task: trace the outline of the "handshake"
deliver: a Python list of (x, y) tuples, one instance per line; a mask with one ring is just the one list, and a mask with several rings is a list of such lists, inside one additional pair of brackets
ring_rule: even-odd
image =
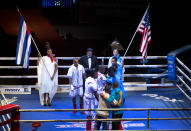
[[(100, 97), (101, 95), (104, 99), (108, 100), (106, 99), (110, 97), (110, 95), (106, 93), (100, 93)], [(117, 102), (115, 98), (111, 103), (111, 105), (116, 106), (118, 106), (118, 100)]]

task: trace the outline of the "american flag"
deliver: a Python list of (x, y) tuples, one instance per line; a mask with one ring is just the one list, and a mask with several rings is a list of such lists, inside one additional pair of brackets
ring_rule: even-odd
[(147, 49), (148, 45), (151, 41), (151, 33), (150, 22), (149, 18), (150, 20), (149, 13), (149, 7), (148, 7), (141, 21), (137, 30), (137, 32), (141, 33), (142, 34), (142, 38), (139, 51), (143, 54), (142, 55), (143, 59), (146, 59), (147, 57)]

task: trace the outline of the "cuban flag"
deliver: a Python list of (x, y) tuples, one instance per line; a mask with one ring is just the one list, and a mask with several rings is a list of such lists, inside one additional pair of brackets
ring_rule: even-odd
[(16, 57), (16, 63), (17, 65), (21, 65), (25, 68), (29, 68), (29, 58), (31, 50), (31, 34), (22, 16), (21, 15), (20, 24), (18, 38), (17, 44)]

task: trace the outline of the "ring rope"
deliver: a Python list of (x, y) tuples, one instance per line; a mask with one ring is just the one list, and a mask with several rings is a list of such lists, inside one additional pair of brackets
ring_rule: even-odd
[(190, 73), (191, 73), (191, 70), (185, 65), (184, 65), (182, 61), (176, 57), (177, 62), (181, 65)]
[[(144, 87), (142, 86), (147, 87), (145, 86), (150, 87), (152, 86), (157, 87), (155, 86), (162, 87), (171, 87), (175, 85), (173, 83), (159, 84), (144, 84), (130, 83), (124, 83), (124, 86), (127, 87)], [(20, 88), (18, 87), (23, 88), (23, 87), (26, 88), (38, 88), (37, 85), (0, 85), (0, 87), (16, 87)], [(62, 85), (58, 85), (58, 87), (65, 87), (66, 88), (71, 86), (68, 84), (60, 84)]]
[[(166, 68), (168, 66), (166, 65), (124, 65), (124, 68), (160, 68), (158, 67), (162, 68)], [(0, 69), (23, 69), (23, 66), (0, 66)], [(58, 68), (67, 69), (71, 66), (68, 65), (63, 65), (65, 66), (61, 65), (59, 66), (58, 67)], [(29, 66), (29, 69), (35, 69), (38, 67), (36, 66)], [(103, 65), (106, 67), (107, 67), (107, 65)]]
[[(166, 74), (124, 74), (124, 77), (163, 77), (169, 75), (165, 73)], [(24, 76), (0, 76), (0, 78), (38, 78), (37, 75), (30, 75), (26, 76), (22, 75)], [(60, 75), (57, 77), (62, 78), (68, 78), (68, 76), (66, 75)]]
[(186, 117), (182, 118), (126, 118), (120, 119), (122, 118), (105, 119), (69, 119), (53, 120), (14, 120), (14, 122), (21, 122), (25, 123), (40, 122), (80, 122), (95, 121), (136, 121), (151, 120), (191, 120), (191, 117)]
[(191, 101), (191, 97), (188, 95), (186, 93), (177, 83), (176, 85), (185, 96)]
[[(167, 56), (147, 56), (147, 59), (167, 59)], [(75, 57), (56, 57), (56, 59), (61, 60), (73, 60), (73, 58), (77, 58)], [(124, 57), (124, 59), (142, 59), (142, 56), (126, 56), (128, 57)], [(16, 57), (0, 57), (0, 60), (16, 60)], [(97, 59), (108, 59), (111, 57), (97, 57)], [(36, 60), (39, 58), (37, 57), (30, 57), (29, 60)], [(76, 57), (78, 58), (80, 58), (80, 57)]]
[(120, 108), (114, 109), (116, 108), (111, 108), (109, 109), (20, 109), (17, 111), (22, 112), (53, 112), (57, 111), (55, 112), (64, 111), (144, 111), (148, 110), (157, 111), (173, 111), (171, 110), (178, 111), (187, 110), (191, 110), (191, 108), (132, 108), (130, 109), (126, 108), (122, 108), (118, 109)]
[(189, 91), (191, 91), (191, 89), (182, 78), (178, 75), (177, 74), (177, 78), (186, 86)]
[(177, 70), (183, 75), (191, 82), (191, 78), (190, 78), (177, 66), (176, 65)]

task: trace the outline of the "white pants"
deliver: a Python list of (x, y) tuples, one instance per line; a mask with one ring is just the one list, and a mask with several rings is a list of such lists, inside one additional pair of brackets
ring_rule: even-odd
[[(95, 109), (95, 100), (97, 99), (93, 98), (89, 99), (84, 96), (84, 109)], [(95, 114), (95, 111), (85, 111), (85, 114), (88, 116), (92, 116), (92, 119)]]
[(74, 87), (74, 89), (72, 90), (70, 89), (69, 95), (72, 97), (76, 97), (78, 94), (81, 98), (83, 95), (83, 87), (81, 86), (79, 87)]

